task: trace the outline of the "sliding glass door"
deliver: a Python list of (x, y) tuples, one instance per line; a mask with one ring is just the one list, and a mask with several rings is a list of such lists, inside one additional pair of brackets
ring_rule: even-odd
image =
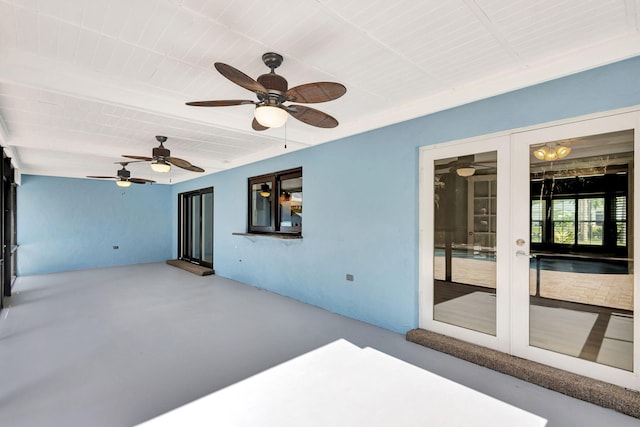
[(640, 298), (634, 267), (635, 261), (636, 219), (634, 189), (640, 187), (634, 168), (638, 154), (640, 110), (503, 133), (497, 136), (424, 147), (421, 151), (420, 220), (420, 327), (580, 374), (640, 390), (639, 326), (634, 312)]
[(206, 188), (200, 190), (179, 194), (179, 258), (198, 264), (213, 268), (213, 188)]

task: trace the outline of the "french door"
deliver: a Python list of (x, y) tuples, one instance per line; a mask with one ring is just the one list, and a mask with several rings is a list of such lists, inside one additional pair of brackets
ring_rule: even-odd
[(179, 246), (178, 250), (179, 258), (201, 265), (213, 268), (213, 209), (214, 205), (213, 200), (213, 188), (206, 188), (191, 192), (179, 194)]
[(634, 188), (640, 188), (634, 169), (638, 154), (640, 112), (631, 110), (456, 142), (423, 147), (420, 153), (420, 327), (539, 362), (634, 389), (640, 389), (639, 373), (640, 326), (633, 311), (640, 301), (635, 268), (636, 215), (634, 208)]

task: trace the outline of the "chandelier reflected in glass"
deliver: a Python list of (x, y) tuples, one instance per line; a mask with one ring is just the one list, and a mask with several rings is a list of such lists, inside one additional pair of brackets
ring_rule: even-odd
[(571, 148), (554, 142), (550, 143), (547, 143), (540, 147), (534, 149), (533, 154), (537, 159), (541, 160), (552, 161), (562, 159), (569, 155), (571, 151)]

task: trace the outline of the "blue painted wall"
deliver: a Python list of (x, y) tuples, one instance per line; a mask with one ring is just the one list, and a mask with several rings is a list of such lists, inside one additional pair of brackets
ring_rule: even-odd
[[(17, 228), (19, 248), (18, 257), (18, 275), (27, 275), (110, 266), (163, 261), (171, 257), (171, 187), (166, 185), (134, 185), (127, 189), (118, 188), (114, 182), (93, 180), (23, 175), (17, 194)], [(120, 246), (118, 250), (113, 249), (114, 245)]]
[[(214, 185), (215, 244), (214, 265), (217, 274), (276, 292), (399, 332), (404, 332), (418, 326), (418, 148), (422, 146), (640, 104), (640, 57), (628, 60), (358, 135), (172, 186), (172, 212), (177, 212), (177, 193)], [(246, 232), (247, 192), (247, 177), (303, 166), (303, 239), (296, 241), (234, 236), (233, 232)], [(344, 280), (347, 273), (355, 275), (353, 283)], [(173, 213), (172, 230), (177, 229), (177, 217)], [(175, 255), (177, 245), (175, 232), (172, 246)]]

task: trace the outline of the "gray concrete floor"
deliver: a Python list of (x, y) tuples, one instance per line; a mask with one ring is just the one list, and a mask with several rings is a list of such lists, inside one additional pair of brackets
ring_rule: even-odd
[[(200, 277), (164, 264), (139, 265), (22, 277), (17, 280), (10, 307), (0, 312), (0, 425), (13, 427), (68, 426), (132, 426), (337, 339), (344, 338), (361, 347), (369, 346), (548, 419), (550, 427), (589, 426), (640, 426), (639, 420), (565, 396), (405, 341), (404, 336), (296, 301), (217, 276)], [(421, 408), (405, 408), (417, 412)]]

